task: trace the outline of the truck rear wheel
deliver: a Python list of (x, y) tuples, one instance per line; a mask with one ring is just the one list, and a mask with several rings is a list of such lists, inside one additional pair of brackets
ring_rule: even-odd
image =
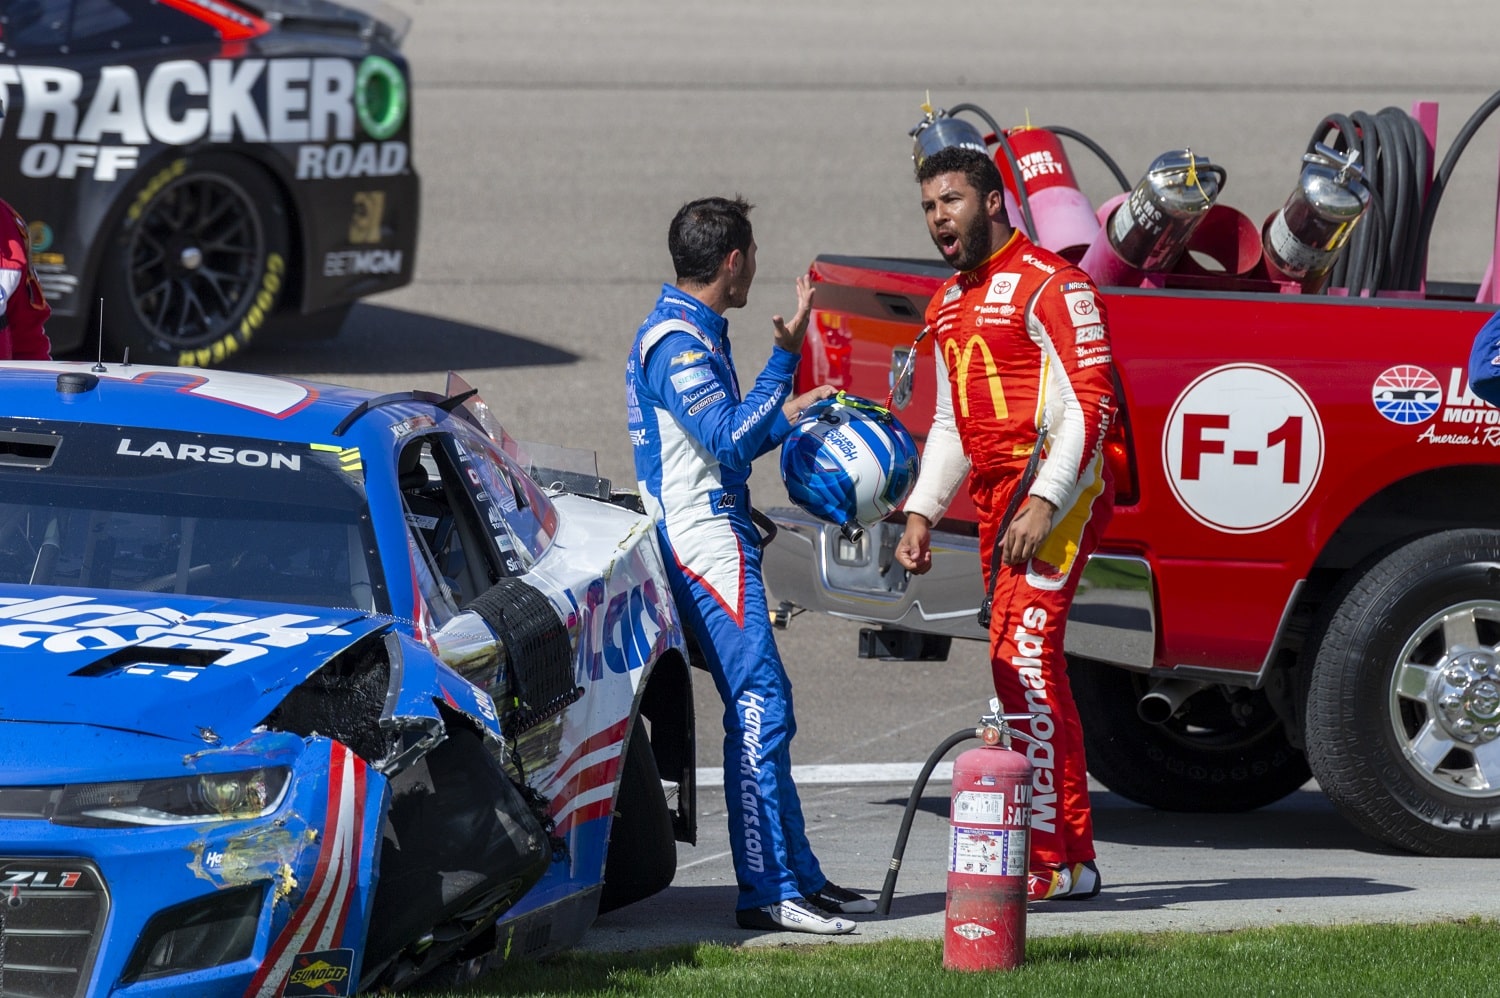
[(1319, 783), (1340, 812), (1362, 831), (1388, 844), (1430, 856), (1500, 856), (1500, 531), (1469, 529), (1436, 533), (1403, 546), (1364, 571), (1335, 607), (1316, 652), (1306, 712), (1307, 753)]
[(1115, 793), (1141, 804), (1167, 811), (1229, 813), (1252, 810), (1280, 800), (1303, 785), (1310, 775), (1306, 759), (1287, 740), (1284, 725), (1261, 691), (1211, 685), (1188, 699), (1174, 717), (1158, 725), (1139, 718), (1135, 707), (1151, 683), (1149, 677), (1105, 664), (1069, 655), (1070, 684), (1081, 716), (1089, 773)]

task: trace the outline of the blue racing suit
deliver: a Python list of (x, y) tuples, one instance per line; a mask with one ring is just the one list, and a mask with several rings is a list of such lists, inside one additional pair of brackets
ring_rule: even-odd
[(1477, 396), (1493, 405), (1500, 405), (1500, 311), (1490, 317), (1479, 330), (1472, 345), (1468, 369), (1469, 389)]
[(731, 850), (740, 891), (737, 908), (750, 909), (817, 892), (827, 882), (807, 841), (800, 803), (791, 775), (789, 744), (795, 732), (791, 684), (775, 646), (761, 568), (760, 534), (751, 521), (747, 482), (753, 459), (779, 445), (792, 429), (781, 410), (791, 393), (798, 356), (777, 347), (748, 394), (741, 398), (724, 318), (691, 296), (668, 284), (637, 334), (626, 369), (628, 423), (640, 489), (647, 511), (655, 520), (674, 597), (705, 658), (725, 706), (725, 789)]

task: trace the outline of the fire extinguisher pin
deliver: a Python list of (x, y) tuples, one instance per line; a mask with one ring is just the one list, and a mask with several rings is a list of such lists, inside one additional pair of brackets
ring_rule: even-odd
[(1032, 736), (1013, 728), (1011, 723), (1019, 721), (1031, 721), (1036, 715), (1032, 712), (1000, 713), (997, 700), (992, 699), (991, 713), (982, 716), (979, 725), (976, 729), (976, 736), (987, 745), (997, 745), (1008, 746), (1012, 737), (1035, 745), (1040, 743)]

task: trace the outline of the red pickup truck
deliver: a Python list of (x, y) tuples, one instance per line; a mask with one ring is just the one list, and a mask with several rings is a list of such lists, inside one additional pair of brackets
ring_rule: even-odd
[[(1393, 846), (1431, 855), (1500, 856), (1500, 411), (1471, 394), (1465, 378), (1470, 345), (1495, 305), (1476, 303), (1477, 285), (1426, 285), (1422, 294), (1358, 297), (1292, 293), (1273, 282), (1164, 283), (1159, 287), (1105, 287), (1121, 415), (1105, 445), (1118, 486), (1117, 509), (1071, 612), (1065, 643), (1093, 777), (1128, 799), (1167, 810), (1228, 812), (1258, 808), (1291, 793), (1313, 775), (1341, 812), (1367, 834)], [(962, 494), (933, 535), (933, 571), (913, 578), (892, 562), (900, 514), (851, 541), (797, 509), (773, 510), (780, 536), (766, 551), (767, 581), (777, 600), (877, 625), (861, 632), (862, 656), (942, 659), (952, 637), (984, 639), (974, 614), (981, 597), (974, 512)], [(951, 272), (939, 262), (820, 255), (811, 266), (817, 296), (798, 388), (825, 382), (878, 401), (893, 393), (896, 412), (920, 443), (930, 423), (936, 391), (930, 340), (916, 347), (914, 370), (903, 378), (929, 296)]]

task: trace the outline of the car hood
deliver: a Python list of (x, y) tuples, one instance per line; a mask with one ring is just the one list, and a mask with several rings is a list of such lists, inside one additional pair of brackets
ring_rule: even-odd
[(371, 632), (389, 626), (389, 620), (357, 611), (158, 594), (0, 586), (0, 720), (96, 726), (206, 745), (237, 741), (247, 736), (289, 692), (339, 652)]

